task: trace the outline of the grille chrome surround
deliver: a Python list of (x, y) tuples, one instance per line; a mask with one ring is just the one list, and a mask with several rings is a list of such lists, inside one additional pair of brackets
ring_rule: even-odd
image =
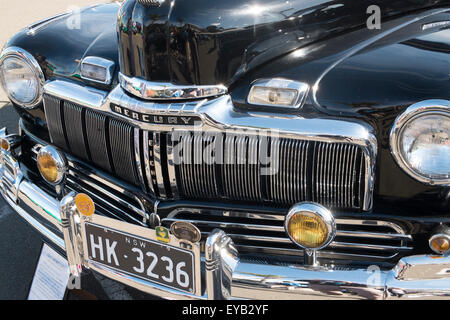
[[(240, 184), (236, 185), (229, 179), (225, 195), (231, 194), (230, 199), (238, 198), (246, 200), (266, 198), (270, 201), (277, 200), (285, 205), (291, 205), (296, 193), (299, 200), (305, 198), (318, 202), (323, 201), (326, 194), (328, 204), (338, 207), (368, 211), (372, 208), (375, 163), (377, 150), (377, 142), (370, 126), (361, 122), (336, 119), (323, 119), (319, 118), (305, 119), (299, 116), (262, 113), (254, 111), (235, 111), (230, 96), (225, 95), (210, 101), (204, 100), (186, 103), (155, 103), (139, 100), (130, 96), (118, 85), (109, 93), (59, 80), (46, 83), (45, 95), (62, 100), (64, 105), (70, 101), (86, 108), (85, 114), (92, 112), (105, 117), (105, 131), (113, 119), (121, 119), (133, 129), (139, 128), (139, 142), (142, 138), (142, 156), (138, 160), (136, 154), (136, 146), (127, 146), (134, 158), (135, 174), (131, 177), (123, 172), (115, 172), (110, 152), (111, 137), (104, 138), (111, 170), (95, 162), (100, 167), (121, 177), (127, 176), (128, 181), (140, 186), (153, 196), (160, 199), (178, 198), (181, 181), (176, 172), (177, 169), (173, 161), (173, 146), (172, 134), (179, 129), (179, 125), (169, 125), (170, 121), (159, 124), (142, 122), (123, 115), (114, 113), (111, 109), (112, 105), (121, 106), (129, 111), (147, 115), (151, 117), (171, 116), (196, 117), (203, 122), (185, 126), (182, 130), (218, 131), (227, 136), (239, 130), (256, 130), (271, 137), (274, 132), (281, 137), (280, 149), (291, 151), (294, 144), (299, 148), (306, 148), (306, 142), (318, 149), (307, 151), (317, 155), (310, 163), (315, 164), (313, 177), (309, 178), (307, 172), (298, 173), (295, 169), (298, 164), (289, 157), (281, 160), (280, 165), (301, 176), (288, 176), (280, 177), (278, 182), (271, 182), (273, 195), (267, 196), (266, 187), (262, 187), (263, 192), (257, 188), (259, 179), (260, 184), (267, 185), (267, 181), (255, 175), (256, 167), (248, 166), (243, 176), (239, 167), (225, 167), (227, 177), (240, 176)], [(223, 195), (219, 180), (211, 187), (212, 182), (208, 170), (213, 169), (206, 166), (201, 171), (208, 184), (206, 189), (211, 194)], [(228, 140), (230, 146), (250, 149), (256, 147), (253, 139), (248, 147), (248, 138), (243, 138), (237, 142)], [(301, 174), (308, 176), (307, 188), (302, 188), (303, 196), (299, 196), (298, 184), (291, 179), (299, 179), (301, 185), (306, 180)], [(352, 183), (354, 175), (359, 175), (360, 190)], [(339, 164), (347, 161), (351, 159), (350, 166), (341, 170)], [(241, 188), (246, 182), (250, 182), (250, 189)], [(129, 141), (136, 141), (135, 135), (132, 131)], [(353, 200), (359, 197), (359, 202), (355, 205)], [(341, 192), (346, 196), (342, 197), (336, 196)], [(147, 152), (147, 143), (152, 144)], [(88, 144), (93, 140), (87, 137)], [(293, 181), (286, 185), (288, 179)]]

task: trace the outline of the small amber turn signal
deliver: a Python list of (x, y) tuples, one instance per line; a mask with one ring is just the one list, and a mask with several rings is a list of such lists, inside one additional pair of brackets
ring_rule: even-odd
[(450, 236), (445, 234), (435, 234), (430, 238), (429, 243), (431, 249), (436, 253), (441, 254), (445, 254), (449, 252), (450, 250)]

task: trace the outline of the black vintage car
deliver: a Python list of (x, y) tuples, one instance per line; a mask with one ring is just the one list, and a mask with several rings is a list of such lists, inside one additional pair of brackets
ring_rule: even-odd
[(80, 278), (84, 291), (100, 278), (109, 279), (138, 294), (177, 299), (281, 299), (335, 298), (382, 299), (450, 297), (450, 2), (443, 0), (331, 0), (225, 0), (129, 0), (82, 9), (79, 17), (66, 13), (29, 26), (10, 39), (0, 55), (0, 76), (4, 88), (20, 116), (20, 135), (8, 135), (5, 128), (1, 132), (0, 185), (3, 196), (15, 211), (42, 234), (44, 241), (67, 259), (72, 275)]

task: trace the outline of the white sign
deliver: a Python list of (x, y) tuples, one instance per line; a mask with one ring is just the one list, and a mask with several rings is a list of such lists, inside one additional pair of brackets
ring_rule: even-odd
[(65, 259), (52, 249), (48, 245), (44, 244), (35, 273), (30, 291), (29, 293), (28, 300), (62, 300), (64, 297), (70, 275), (70, 269), (67, 260)]

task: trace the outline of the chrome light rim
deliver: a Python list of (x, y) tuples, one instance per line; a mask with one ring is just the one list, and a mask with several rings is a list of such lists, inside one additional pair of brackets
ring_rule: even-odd
[[(335, 219), (330, 210), (321, 205), (317, 203), (311, 202), (305, 202), (294, 205), (289, 211), (286, 217), (285, 222), (285, 231), (288, 236), (293, 243), (305, 250), (318, 251), (328, 247), (335, 238), (337, 232), (337, 228)], [(309, 248), (302, 245), (292, 238), (290, 234), (288, 229), (289, 221), (300, 212), (306, 212), (316, 216), (320, 217), (325, 224), (327, 228), (328, 234), (327, 240), (319, 247), (315, 248)]]
[(436, 249), (432, 246), (432, 242), (437, 238), (444, 238), (448, 241), (450, 242), (450, 236), (447, 234), (441, 233), (440, 233), (433, 235), (429, 240), (429, 246), (431, 250), (437, 254), (441, 254), (439, 255), (445, 254), (449, 252), (450, 252), (450, 250), (448, 251), (442, 251), (434, 250)]
[[(86, 56), (82, 61), (80, 67), (80, 75), (82, 79), (106, 85), (110, 85), (112, 83), (115, 66), (114, 62), (110, 60), (95, 56)], [(98, 79), (93, 78), (83, 74), (83, 70), (85, 65), (89, 65), (105, 69), (106, 76), (103, 81)]]
[(47, 146), (40, 149), (37, 158), (38, 160), (41, 156), (48, 155), (55, 161), (57, 169), (57, 177), (55, 181), (53, 182), (47, 180), (41, 171), (40, 167), (38, 164), (38, 169), (43, 179), (48, 183), (55, 186), (60, 184), (64, 180), (67, 170), (68, 164), (65, 156), (53, 146)]
[[(25, 50), (21, 48), (12, 46), (4, 49), (0, 55), (0, 69), (3, 64), (4, 60), (10, 57), (15, 57), (20, 59), (26, 63), (30, 67), (37, 79), (39, 83), (38, 89), (38, 93), (36, 97), (32, 102), (28, 103), (24, 103), (17, 100), (5, 91), (9, 99), (16, 104), (30, 110), (35, 108), (40, 105), (43, 99), (43, 89), (45, 82), (45, 77), (41, 68), (39, 64), (35, 58), (31, 54)], [(5, 85), (4, 80), (1, 76), (0, 79), (3, 88), (6, 88), (6, 83)]]
[[(249, 105), (256, 106), (273, 108), (282, 110), (283, 109), (298, 109), (302, 108), (310, 91), (310, 86), (306, 83), (288, 79), (280, 78), (266, 78), (264, 79), (259, 79), (254, 81), (247, 97), (247, 102)], [(256, 88), (265, 88), (284, 89), (296, 91), (297, 95), (295, 100), (295, 104), (291, 105), (281, 105), (271, 104), (257, 103), (250, 101), (250, 97)], [(279, 82), (280, 87), (273, 86), (270, 84), (273, 82)]]
[(390, 144), (391, 152), (395, 160), (402, 170), (410, 176), (420, 182), (430, 185), (450, 185), (450, 179), (440, 179), (432, 178), (422, 174), (410, 166), (410, 165), (403, 156), (400, 146), (401, 142), (400, 140), (404, 129), (409, 122), (421, 117), (428, 115), (437, 114), (446, 116), (450, 116), (450, 101), (446, 100), (437, 100), (427, 100), (412, 105), (396, 118), (390, 133)]

